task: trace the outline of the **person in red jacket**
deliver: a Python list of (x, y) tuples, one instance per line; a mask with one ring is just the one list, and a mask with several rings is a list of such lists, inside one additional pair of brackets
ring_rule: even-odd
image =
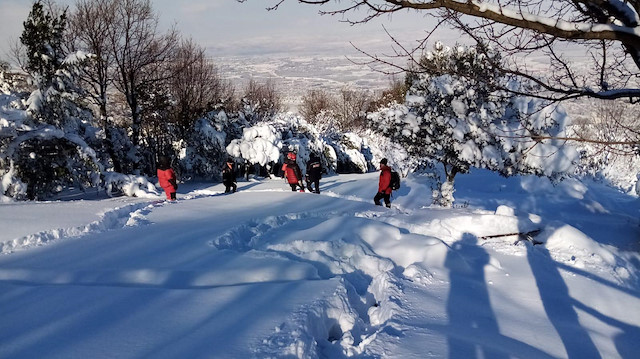
[(381, 205), (380, 200), (384, 198), (385, 206), (390, 208), (391, 204), (390, 197), (392, 192), (391, 185), (391, 168), (387, 164), (388, 162), (386, 158), (383, 158), (380, 162), (380, 169), (381, 171), (379, 181), (378, 192), (374, 198), (374, 203), (377, 205)]
[(296, 191), (297, 188), (300, 187), (300, 192), (304, 192), (304, 187), (302, 183), (302, 173), (299, 167), (296, 162), (296, 154), (292, 152), (289, 152), (282, 167), (283, 175), (291, 187), (292, 191)]
[(165, 192), (166, 196), (168, 200), (176, 200), (176, 191), (178, 187), (175, 174), (173, 170), (170, 166), (170, 159), (166, 156), (160, 156), (158, 159), (157, 172), (158, 180), (160, 185)]

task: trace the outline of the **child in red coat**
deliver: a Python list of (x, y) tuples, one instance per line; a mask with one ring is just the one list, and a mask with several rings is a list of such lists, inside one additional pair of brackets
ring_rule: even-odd
[(164, 189), (166, 196), (168, 200), (176, 200), (176, 191), (178, 187), (175, 174), (173, 170), (170, 166), (170, 161), (168, 157), (164, 156), (160, 156), (158, 160), (157, 173), (158, 178), (160, 186)]

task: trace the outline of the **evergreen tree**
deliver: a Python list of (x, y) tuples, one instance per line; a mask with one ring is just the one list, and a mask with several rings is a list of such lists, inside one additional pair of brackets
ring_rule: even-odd
[(45, 10), (44, 6), (41, 1), (37, 1), (33, 5), (32, 9), (28, 16), (27, 20), (23, 23), (24, 29), (20, 39), (21, 43), (25, 46), (27, 57), (26, 70), (35, 78), (37, 83), (43, 88), (51, 85), (54, 79), (56, 73), (61, 67), (65, 56), (62, 48), (63, 42), (63, 38), (66, 26), (66, 10), (57, 15)]
[(446, 206), (452, 205), (455, 176), (460, 173), (467, 173), (471, 167), (491, 169), (505, 175), (520, 173), (551, 174), (540, 160), (525, 158), (540, 153), (545, 145), (531, 138), (560, 129), (564, 114), (554, 109), (550, 110), (540, 101), (514, 96), (498, 88), (521, 86), (516, 82), (500, 73), (500, 54), (482, 46), (472, 47), (457, 46), (452, 49), (438, 42), (432, 51), (427, 53), (420, 61), (420, 68), (407, 76), (411, 84), (404, 104), (399, 104), (370, 115), (373, 127), (407, 149), (408, 153), (417, 158), (433, 160), (442, 165), (445, 176), (439, 187), (434, 193), (434, 202)]
[(102, 139), (94, 126), (91, 112), (83, 104), (83, 92), (76, 80), (80, 70), (91, 57), (83, 52), (67, 54), (63, 51), (63, 42), (66, 23), (66, 10), (59, 11), (50, 6), (45, 7), (42, 2), (36, 1), (24, 25), (24, 30), (20, 39), (26, 50), (28, 58), (24, 68), (34, 80), (37, 87), (28, 97), (26, 113), (32, 122), (31, 126), (15, 126), (16, 131), (2, 147), (4, 158), (3, 164), (16, 179), (26, 187), (25, 194), (30, 199), (43, 198), (70, 185), (82, 188), (96, 184), (103, 167), (93, 147), (99, 146)]

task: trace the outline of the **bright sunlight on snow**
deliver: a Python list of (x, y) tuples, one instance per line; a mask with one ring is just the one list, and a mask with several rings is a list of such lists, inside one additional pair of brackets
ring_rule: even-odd
[(391, 210), (371, 203), (377, 188), (377, 173), (329, 176), (321, 181), (321, 194), (290, 192), (282, 180), (254, 179), (239, 183), (239, 192), (225, 195), (222, 184), (181, 184), (177, 202), (140, 198), (109, 198), (96, 194), (49, 202), (17, 202), (0, 205), (4, 231), (0, 235), (0, 358), (455, 358), (634, 358), (640, 342), (640, 256), (638, 199), (599, 184), (567, 180), (554, 187), (546, 179), (534, 177), (503, 178), (490, 172), (477, 170), (458, 179), (455, 208), (424, 207), (430, 193), (423, 176), (411, 175), (394, 195)]

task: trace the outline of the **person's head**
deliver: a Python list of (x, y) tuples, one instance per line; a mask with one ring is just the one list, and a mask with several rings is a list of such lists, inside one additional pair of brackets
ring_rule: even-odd
[(386, 166), (388, 162), (389, 161), (385, 158), (384, 158), (380, 160), (380, 165), (384, 165)]
[(296, 154), (294, 152), (290, 152), (287, 154), (287, 158), (293, 161), (297, 160), (296, 159)]
[(158, 168), (163, 169), (168, 169), (170, 166), (170, 160), (168, 156), (162, 155), (158, 157)]

